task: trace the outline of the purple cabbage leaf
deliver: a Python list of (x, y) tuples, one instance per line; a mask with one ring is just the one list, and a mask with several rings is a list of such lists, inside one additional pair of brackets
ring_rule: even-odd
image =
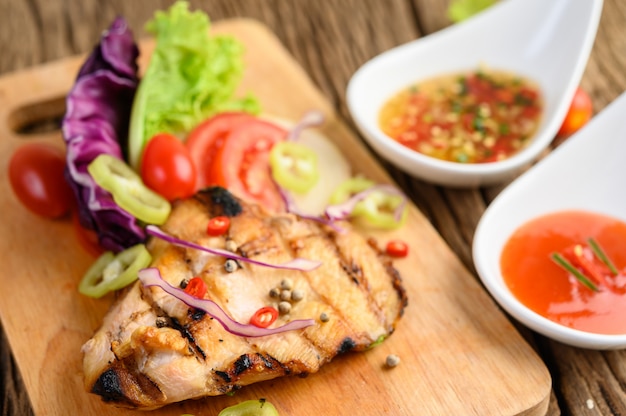
[(117, 252), (144, 241), (146, 237), (145, 232), (133, 216), (119, 207), (114, 201), (110, 193), (97, 185), (87, 170), (88, 165), (99, 155), (105, 153), (123, 160), (132, 104), (139, 81), (136, 61), (139, 51), (131, 31), (123, 18), (117, 18), (102, 35), (99, 43), (81, 67), (74, 85), (66, 98), (66, 111), (62, 124), (63, 136), (67, 147), (66, 166), (66, 178), (74, 192), (78, 205), (80, 222), (83, 227), (95, 231), (98, 235), (100, 244), (103, 248)]

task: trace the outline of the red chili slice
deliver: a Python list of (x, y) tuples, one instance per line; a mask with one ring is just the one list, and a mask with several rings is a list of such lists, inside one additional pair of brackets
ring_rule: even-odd
[(278, 316), (278, 311), (274, 308), (270, 306), (259, 308), (250, 319), (250, 324), (262, 328), (266, 328), (274, 322), (275, 322)]
[(406, 257), (408, 254), (408, 246), (405, 242), (398, 240), (392, 240), (387, 243), (386, 250), (387, 254), (393, 257)]
[(203, 279), (199, 277), (193, 277), (188, 283), (184, 290), (188, 294), (197, 298), (202, 299), (205, 295), (207, 290), (207, 286)]
[(211, 236), (219, 236), (225, 234), (228, 229), (230, 225), (230, 221), (229, 217), (225, 216), (219, 216), (210, 219), (207, 228), (207, 234)]

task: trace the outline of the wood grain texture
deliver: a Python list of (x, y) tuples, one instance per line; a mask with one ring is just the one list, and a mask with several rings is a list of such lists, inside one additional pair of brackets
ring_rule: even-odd
[[(214, 20), (237, 16), (249, 16), (267, 24), (309, 75), (335, 109), (352, 128), (345, 104), (345, 87), (353, 71), (368, 59), (391, 47), (442, 28), (449, 24), (445, 16), (446, 0), (321, 0), (314, 2), (303, 0), (214, 0), (191, 2), (195, 6), (207, 10)], [(143, 23), (156, 8), (166, 7), (172, 1), (132, 0), (0, 0), (0, 75), (74, 54), (87, 52), (97, 40), (100, 32), (116, 14), (124, 14), (138, 34)], [(535, 346), (549, 366), (554, 380), (553, 398), (550, 403), (548, 415), (615, 415), (626, 414), (626, 397), (625, 352), (594, 352), (568, 347), (545, 339), (520, 327), (525, 337)], [(405, 190), (469, 270), (473, 270), (470, 251), (473, 226), (488, 204), (503, 187), (498, 186), (477, 190), (450, 190), (417, 181), (383, 163), (393, 177)], [(593, 97), (595, 110), (599, 111), (626, 89), (626, 3), (621, 0), (605, 0), (603, 15), (592, 54), (581, 84)], [(4, 335), (0, 340), (0, 382), (3, 416), (29, 414), (30, 407)]]
[[(551, 378), (541, 360), (523, 340), (420, 212), (412, 206), (407, 224), (397, 231), (372, 233), (379, 241), (399, 237), (416, 248), (414, 255), (396, 262), (411, 301), (397, 330), (383, 345), (366, 353), (343, 356), (305, 380), (285, 378), (244, 388), (234, 397), (221, 396), (204, 401), (190, 401), (154, 411), (157, 416), (206, 411), (213, 413), (237, 401), (265, 396), (287, 414), (340, 414), (354, 408), (365, 414), (412, 414), (411, 409), (421, 408), (424, 413), (495, 415), (543, 415), (548, 405)], [(111, 408), (83, 390), (80, 347), (99, 325), (112, 300), (112, 295), (96, 301), (76, 294), (77, 279), (94, 259), (81, 253), (68, 221), (33, 220), (8, 191), (8, 183), (0, 179), (0, 207), (7, 219), (0, 227), (0, 233), (10, 238), (0, 242), (0, 252), (17, 251), (5, 261), (6, 273), (0, 276), (0, 289), (16, 296), (0, 298), (0, 313), (34, 409), (38, 414), (60, 414), (79, 407), (84, 414), (128, 414), (132, 412)], [(246, 46), (245, 71), (240, 93), (253, 89), (267, 113), (294, 120), (311, 108), (323, 110), (327, 120), (322, 129), (350, 159), (355, 172), (365, 173), (378, 182), (389, 181), (387, 175), (339, 118), (334, 115), (333, 108), (267, 28), (252, 20), (226, 20), (215, 26), (219, 32), (235, 35)], [(82, 58), (72, 58), (0, 78), (0, 94), (3, 98), (0, 119), (10, 120), (26, 106), (63, 95), (71, 86)], [(9, 155), (22, 142), (7, 124), (0, 126), (0, 154)], [(403, 365), (391, 371), (384, 370), (384, 356), (392, 353), (402, 356)], [(152, 43), (143, 43), (139, 65), (145, 69)], [(37, 135), (37, 139), (61, 144), (59, 132)], [(19, 298), (39, 290), (37, 304), (25, 304)], [(41, 277), (45, 278), (35, 287), (26, 287), (20, 283)], [(336, 394), (343, 396), (341, 401), (322, 400)], [(36, 230), (46, 230), (47, 236), (36, 237)]]
[[(234, 397), (221, 396), (204, 401), (191, 401), (157, 410), (156, 415), (174, 415), (181, 412), (196, 413), (202, 410), (214, 412), (239, 400), (266, 397), (287, 414), (338, 414), (354, 408), (365, 414), (411, 414), (411, 409), (422, 408), (424, 413), (458, 414), (466, 411), (478, 415), (542, 415), (547, 407), (551, 381), (548, 371), (535, 353), (522, 339), (419, 211), (412, 207), (407, 223), (398, 231), (370, 233), (381, 242), (391, 238), (401, 238), (415, 248), (414, 255), (396, 262), (411, 301), (397, 330), (383, 345), (368, 352), (341, 357), (304, 381), (285, 378), (244, 388)], [(0, 234), (10, 237), (0, 243), (0, 253), (16, 249), (15, 255), (5, 259), (5, 274), (0, 276), (0, 289), (16, 296), (0, 298), (0, 313), (36, 413), (57, 415), (77, 407), (85, 414), (129, 414), (129, 411), (111, 408), (83, 390), (80, 347), (98, 327), (113, 298), (89, 299), (76, 293), (78, 278), (94, 259), (81, 252), (68, 221), (34, 220), (11, 195), (6, 179), (0, 181), (0, 207), (7, 219), (0, 227)], [(266, 112), (295, 120), (311, 108), (323, 110), (327, 121), (322, 129), (350, 159), (354, 170), (382, 183), (389, 180), (384, 170), (374, 162), (365, 148), (334, 114), (332, 107), (267, 28), (252, 20), (227, 20), (214, 27), (220, 32), (234, 35), (246, 46), (245, 71), (240, 92), (254, 91)], [(0, 119), (10, 120), (26, 106), (61, 96), (70, 88), (82, 58), (72, 58), (0, 78), (0, 94), (3, 98)], [(22, 141), (7, 124), (0, 126), (0, 154), (9, 155)], [(384, 370), (384, 357), (392, 352), (401, 356), (404, 364), (391, 371)], [(143, 43), (139, 66), (145, 69), (153, 43)], [(59, 132), (37, 135), (37, 139), (61, 144)], [(19, 299), (31, 293), (38, 296), (38, 303), (26, 304)], [(343, 400), (337, 402), (322, 400), (340, 391)], [(23, 286), (22, 281), (32, 281), (43, 277), (34, 287)], [(37, 237), (37, 230), (46, 230), (45, 236)]]

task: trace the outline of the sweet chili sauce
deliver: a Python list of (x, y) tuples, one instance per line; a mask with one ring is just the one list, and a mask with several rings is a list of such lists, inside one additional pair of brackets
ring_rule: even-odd
[(383, 132), (406, 147), (423, 154), (443, 160), (464, 163), (488, 163), (508, 158), (525, 147), (531, 140), (538, 127), (543, 106), (539, 88), (531, 81), (511, 73), (481, 68), (472, 72), (436, 77), (410, 86), (402, 90), (382, 106), (379, 116), (379, 124)]
[[(626, 334), (626, 244), (626, 223), (604, 215), (580, 211), (563, 211), (542, 216), (525, 224), (515, 231), (503, 249), (500, 265), (505, 282), (515, 296), (524, 304), (537, 313), (555, 322), (573, 328), (600, 334)], [(571, 255), (572, 251), (586, 253), (585, 258), (590, 262), (587, 268), (577, 268), (590, 278), (597, 290), (592, 290), (553, 260), (551, 256), (555, 253)], [(598, 257), (592, 255), (588, 243), (590, 238), (598, 244), (617, 270), (617, 274), (611, 273)]]

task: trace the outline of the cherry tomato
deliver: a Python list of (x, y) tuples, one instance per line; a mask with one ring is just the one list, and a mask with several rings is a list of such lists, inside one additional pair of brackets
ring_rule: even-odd
[(230, 226), (230, 221), (229, 217), (225, 216), (219, 216), (210, 219), (207, 228), (207, 234), (211, 236), (218, 236), (223, 235), (227, 231)]
[(256, 311), (250, 319), (250, 324), (262, 328), (266, 328), (273, 323), (277, 319), (278, 315), (278, 311), (274, 308), (270, 306), (265, 306)]
[(408, 246), (405, 242), (398, 240), (392, 240), (387, 243), (386, 248), (386, 252), (389, 256), (396, 257), (406, 257), (408, 254)]
[(255, 119), (251, 121), (240, 124), (229, 133), (222, 146), (218, 151), (211, 167), (210, 178), (210, 184), (223, 186), (239, 197), (259, 203), (270, 211), (278, 212), (285, 208), (278, 189), (271, 176), (271, 171), (269, 165), (269, 153), (274, 144), (285, 139), (287, 134), (285, 130), (271, 123)]
[(207, 290), (207, 286), (202, 278), (196, 276), (191, 279), (190, 280), (184, 290), (188, 294), (197, 298), (202, 299), (205, 295)]
[(578, 130), (583, 126), (592, 118), (593, 108), (591, 99), (587, 93), (579, 87), (576, 91), (567, 114), (557, 134), (559, 136), (569, 136)]
[(150, 139), (144, 151), (141, 167), (141, 176), (145, 185), (169, 200), (188, 197), (194, 194), (196, 190), (196, 168), (188, 149), (179, 139), (170, 134), (163, 133), (157, 135)]
[(210, 172), (212, 163), (218, 151), (222, 146), (228, 134), (234, 127), (243, 122), (247, 121), (254, 120), (253, 116), (247, 113), (239, 112), (231, 112), (227, 113), (221, 113), (201, 123), (191, 131), (186, 140), (186, 147), (188, 148), (197, 170), (197, 188), (202, 189), (210, 183)]
[(65, 156), (62, 150), (49, 144), (41, 143), (29, 143), (18, 148), (12, 156), (9, 162), (8, 173), (11, 186), (14, 193), (23, 205), (29, 210), (38, 215), (49, 218), (58, 218), (68, 213), (73, 203), (73, 194), (64, 176), (65, 162)]

